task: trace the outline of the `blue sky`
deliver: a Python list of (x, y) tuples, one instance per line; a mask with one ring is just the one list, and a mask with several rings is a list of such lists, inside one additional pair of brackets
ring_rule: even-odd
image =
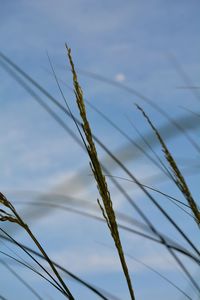
[[(75, 65), (78, 70), (97, 74), (122, 85), (130, 87), (153, 101), (178, 122), (182, 116), (187, 114), (180, 106), (199, 112), (199, 89), (184, 89), (179, 87), (195, 86), (199, 88), (199, 57), (200, 49), (199, 30), (200, 26), (198, 17), (200, 5), (198, 1), (116, 1), (76, 0), (20, 1), (2, 1), (0, 12), (0, 31), (1, 51), (37, 81), (61, 103), (63, 103), (51, 71), (46, 52), (48, 51), (69, 104), (77, 118), (78, 113), (72, 91), (68, 87), (73, 85), (64, 42), (71, 47)], [(0, 95), (0, 188), (16, 205), (52, 258), (86, 280), (113, 293), (123, 300), (130, 299), (115, 251), (108, 246), (113, 246), (108, 230), (105, 225), (78, 215), (55, 209), (27, 205), (31, 200), (36, 203), (48, 200), (52, 204), (64, 202), (60, 194), (87, 200), (96, 205), (98, 194), (89, 168), (88, 157), (76, 143), (0, 65), (0, 78), (1, 82)], [(86, 99), (104, 113), (134, 140), (139, 141), (138, 135), (130, 123), (130, 120), (144, 134), (149, 133), (149, 139), (154, 139), (149, 126), (133, 104), (137, 102), (143, 107), (157, 126), (167, 125), (167, 120), (142, 99), (135, 94), (78, 72), (81, 85)], [(149, 184), (183, 200), (180, 192), (161, 175), (159, 170), (121, 135), (88, 106), (88, 115), (94, 133), (144, 183)], [(194, 292), (172, 258), (164, 248), (135, 235), (121, 231), (125, 252), (141, 260), (170, 279), (195, 299)], [(127, 256), (129, 266), (137, 299), (185, 299), (178, 291), (143, 266)], [(178, 130), (171, 126), (165, 134), (168, 145), (187, 177), (188, 182), (195, 197), (199, 195), (198, 185), (199, 175), (198, 168), (185, 172), (190, 165), (198, 166), (199, 154), (186, 138), (176, 134), (172, 139), (166, 136), (175, 134)], [(129, 194), (151, 219), (157, 228), (186, 247), (187, 245), (133, 183), (119, 180)], [(8, 299), (34, 299), (33, 295), (2, 266), (0, 293)], [(199, 247), (198, 231), (193, 221), (162, 197), (154, 194), (156, 198)], [(62, 296), (30, 272), (16, 265), (10, 264), (40, 292), (44, 299), (62, 299)], [(127, 203), (108, 178), (114, 203), (117, 210), (137, 219), (141, 220), (137, 214)], [(101, 160), (105, 163), (112, 175), (126, 177), (128, 176), (97, 146)], [(98, 299), (92, 294), (67, 278), (65, 278), (77, 299)], [(4, 228), (11, 232), (17, 239), (33, 246), (24, 233), (5, 223)], [(78, 136), (74, 123), (55, 107), (51, 107)], [(181, 256), (182, 260), (194, 276), (199, 276), (199, 272), (193, 263)], [(193, 125), (194, 129), (189, 131), (191, 137), (199, 144), (198, 127)], [(158, 154), (163, 158), (162, 150), (155, 145)], [(45, 103), (49, 103), (47, 98), (40, 94)], [(5, 245), (1, 244), (1, 248), (9, 252)], [(185, 73), (191, 82), (186, 82)], [(195, 125), (198, 119), (193, 116)], [(142, 148), (146, 146), (140, 140)], [(11, 281), (14, 287), (10, 289)]]

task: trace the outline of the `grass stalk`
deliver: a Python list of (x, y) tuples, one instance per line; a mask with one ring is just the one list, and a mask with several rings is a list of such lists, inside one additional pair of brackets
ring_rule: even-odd
[(86, 147), (88, 154), (90, 158), (90, 166), (96, 181), (98, 190), (102, 200), (103, 206), (98, 199), (98, 203), (100, 207), (103, 215), (106, 221), (117, 250), (121, 264), (127, 283), (130, 295), (132, 300), (135, 300), (135, 297), (130, 276), (124, 254), (123, 249), (120, 238), (118, 227), (116, 220), (115, 212), (113, 208), (113, 205), (108, 188), (105, 176), (103, 174), (102, 168), (97, 154), (96, 147), (93, 140), (92, 133), (88, 120), (83, 97), (83, 93), (81, 88), (78, 82), (77, 76), (71, 54), (71, 49), (66, 46), (69, 60), (73, 77), (74, 92), (76, 97), (76, 100), (79, 110), (82, 121), (82, 128), (85, 135), (86, 141), (83, 137), (83, 141)]
[(175, 177), (175, 182), (177, 186), (187, 201), (193, 214), (198, 227), (200, 227), (200, 211), (197, 204), (194, 199), (186, 182), (185, 179), (177, 165), (172, 155), (169, 150), (160, 134), (147, 115), (144, 111), (140, 106), (136, 104), (136, 106), (142, 113), (154, 132), (158, 140), (162, 147), (162, 149), (165, 155), (165, 157), (170, 166), (173, 173)]
[(1, 193), (0, 194), (0, 204), (9, 209), (12, 213), (13, 214), (11, 214), (6, 211), (2, 209), (0, 209), (0, 221), (7, 221), (18, 224), (20, 226), (24, 229), (33, 241), (44, 257), (45, 259), (48, 263), (56, 277), (60, 283), (62, 287), (64, 293), (68, 299), (73, 300), (74, 300), (74, 298), (60, 275), (49, 257), (41, 245), (32, 232), (28, 226), (22, 219), (19, 215), (14, 207), (8, 199)]

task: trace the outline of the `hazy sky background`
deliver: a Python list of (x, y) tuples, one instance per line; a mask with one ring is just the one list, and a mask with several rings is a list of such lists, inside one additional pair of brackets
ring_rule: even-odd
[[(27, 72), (57, 99), (64, 104), (52, 74), (47, 55), (48, 51), (69, 104), (77, 118), (78, 114), (72, 91), (68, 87), (73, 85), (65, 47), (65, 42), (71, 47), (75, 65), (80, 70), (94, 73), (134, 89), (143, 95), (148, 97), (176, 120), (186, 113), (180, 106), (199, 112), (199, 90), (181, 89), (189, 85), (200, 87), (199, 79), (200, 71), (199, 64), (200, 42), (199, 1), (155, 1), (151, 0), (135, 1), (58, 0), (40, 1), (0, 1), (0, 51)], [(68, 195), (96, 203), (97, 193), (88, 163), (88, 157), (66, 132), (32, 98), (0, 65), (0, 188), (12, 201), (37, 201), (41, 192)], [(17, 209), (21, 210), (34, 232), (54, 259), (76, 274), (88, 281), (111, 292), (124, 300), (129, 299), (127, 290), (116, 254), (113, 250), (102, 245), (104, 243), (113, 247), (108, 230), (105, 225), (86, 218), (58, 210), (37, 209), (34, 205), (31, 210), (19, 204)], [(86, 99), (104, 113), (132, 138), (139, 138), (129, 120), (143, 133), (152, 132), (133, 104), (139, 103), (150, 116), (156, 125), (166, 124), (167, 120), (139, 97), (124, 90), (87, 76), (80, 72), (79, 77)], [(137, 157), (137, 150), (123, 137), (95, 112), (88, 107), (88, 115), (94, 132), (109, 149), (118, 155), (131, 170), (142, 180), (154, 175), (162, 177), (157, 169), (143, 156)], [(122, 237), (126, 252), (148, 264), (169, 278), (195, 298), (192, 289), (166, 250), (159, 246), (137, 236), (123, 232)], [(181, 300), (185, 298), (176, 290), (143, 266), (127, 258), (133, 280), (137, 299), (170, 299)], [(133, 183), (119, 181), (153, 221), (156, 226), (162, 227), (164, 232), (184, 245), (184, 243), (161, 216), (159, 212), (146, 200)], [(199, 154), (185, 138), (176, 137), (167, 141), (182, 168), (199, 164)], [(1, 265), (0, 292), (7, 299), (31, 299), (35, 297)], [(195, 241), (198, 246), (197, 230), (192, 221), (163, 198), (156, 197)], [(30, 272), (13, 264), (14, 268), (38, 289), (45, 299), (63, 299), (60, 295)], [(128, 211), (130, 216), (140, 219), (111, 184), (111, 190), (116, 208), (120, 211)], [(89, 293), (67, 278), (65, 278), (77, 299), (97, 299), (93, 294)], [(109, 168), (111, 174), (127, 177), (119, 168), (115, 167), (98, 146), (100, 156)], [(188, 181), (195, 196), (199, 197), (199, 173), (188, 177)], [(67, 125), (78, 135), (73, 122), (51, 104), (51, 106)], [(180, 193), (166, 182), (161, 182), (160, 187), (175, 196), (180, 197)], [(10, 226), (4, 225), (21, 241), (26, 241), (24, 234)], [(183, 260), (193, 274), (197, 272), (195, 266), (187, 260)], [(194, 130), (191, 134), (198, 144), (200, 142), (198, 132)], [(62, 200), (54, 195), (50, 198), (51, 203), (56, 203)], [(183, 74), (187, 74), (191, 82), (185, 82)], [(159, 188), (159, 182), (154, 180), (151, 185)], [(9, 252), (2, 243), (1, 248)], [(48, 99), (42, 96), (43, 100), (48, 103)], [(157, 146), (158, 154), (163, 155)], [(183, 71), (177, 70), (177, 64)]]

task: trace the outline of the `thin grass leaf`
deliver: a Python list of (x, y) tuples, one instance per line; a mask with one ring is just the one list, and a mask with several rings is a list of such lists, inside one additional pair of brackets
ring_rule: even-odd
[(40, 300), (44, 300), (43, 299), (35, 289), (29, 284), (27, 284), (29, 283), (17, 273), (16, 273), (12, 267), (11, 267), (4, 261), (0, 259), (0, 263), (6, 268), (21, 282), (35, 297)]
[[(20, 260), (7, 253), (4, 253), (6, 252), (0, 250), (1, 255), (2, 254), (8, 258), (12, 260), (18, 264), (23, 266), (24, 267), (25, 267), (41, 277), (49, 283), (60, 292), (63, 293), (62, 289), (59, 288), (54, 282), (50, 280), (41, 273), (31, 266), (23, 261)], [(6, 237), (1, 236), (1, 238), (8, 240), (12, 242), (13, 242), (13, 241)], [(25, 246), (23, 245), (21, 246), (24, 247), (25, 250)]]
[[(157, 193), (162, 195), (169, 200), (180, 209), (189, 216), (193, 218), (195, 220), (194, 216), (184, 209), (182, 209), (184, 208), (176, 203), (178, 203), (188, 208), (191, 208), (188, 205), (177, 199), (176, 198), (169, 195), (159, 190), (152, 187), (148, 186), (144, 184), (140, 184), (144, 187)], [(135, 183), (134, 181), (123, 177), (110, 175), (105, 174), (106, 177), (112, 177), (122, 180)]]
[[(68, 270), (54, 261), (52, 261), (55, 266), (61, 271), (65, 273), (65, 274), (69, 276), (77, 282), (87, 288), (102, 299), (105, 300), (109, 300), (106, 295), (108, 294), (108, 292), (104, 290), (94, 286), (85, 281)], [(17, 241), (17, 246), (18, 245), (25, 250), (30, 254), (31, 253), (44, 260), (45, 260), (45, 258), (42, 254), (35, 250), (21, 243), (18, 243)], [(0, 238), (5, 240), (13, 244), (15, 244), (16, 242), (15, 240), (7, 234), (7, 236), (0, 234)], [(11, 257), (7, 254), (6, 253), (2, 253), (7, 256), (18, 262), (23, 265), (25, 264), (15, 258)], [(109, 293), (110, 296), (114, 298), (112, 299), (117, 299), (117, 297)], [(45, 280), (49, 281), (49, 282), (54, 285), (54, 283), (52, 283), (47, 279)], [(30, 268), (30, 266), (26, 265), (25, 266), (29, 268)], [(59, 291), (59, 289), (55, 284), (55, 286)], [(1, 254), (2, 252), (3, 251), (0, 251)], [(41, 276), (43, 277), (42, 273)], [(63, 291), (61, 290), (60, 290), (61, 292)]]
[[(152, 241), (158, 243), (165, 245), (162, 241), (148, 234), (146, 233), (150, 233), (152, 233), (149, 229), (149, 227), (145, 226), (144, 225), (137, 222), (133, 219), (123, 214), (117, 214), (118, 218), (118, 219), (122, 219), (124, 221), (129, 221), (130, 224), (132, 224), (136, 225), (140, 227), (147, 232), (145, 233), (134, 229), (134, 228), (128, 226), (118, 222), (118, 227), (123, 230), (124, 230), (133, 234), (135, 234)], [(48, 207), (52, 207), (56, 209), (73, 213), (102, 222), (105, 222), (105, 219), (94, 214), (90, 212), (84, 211), (83, 212), (84, 206), (84, 205), (79, 209), (74, 208), (66, 206), (67, 205), (56, 204), (45, 202), (41, 202), (37, 203), (33, 202), (29, 202), (30, 206), (31, 205), (48, 208)], [(196, 263), (200, 266), (200, 260), (199, 258), (195, 256), (185, 248), (167, 236), (160, 233), (159, 234), (164, 238), (166, 242), (168, 247), (190, 258)], [(20, 201), (16, 202), (20, 204), (25, 204), (24, 202)]]

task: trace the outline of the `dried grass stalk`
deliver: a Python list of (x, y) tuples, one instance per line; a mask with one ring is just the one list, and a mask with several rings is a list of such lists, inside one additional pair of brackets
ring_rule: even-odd
[(105, 177), (103, 173), (94, 142), (93, 140), (92, 133), (89, 122), (88, 123), (87, 117), (82, 90), (78, 82), (77, 76), (71, 54), (71, 49), (66, 46), (69, 60), (73, 77), (74, 92), (76, 97), (76, 101), (78, 106), (81, 118), (83, 122), (82, 124), (82, 128), (85, 135), (86, 140), (82, 137), (87, 150), (88, 154), (90, 158), (90, 165), (96, 181), (98, 190), (102, 200), (102, 204), (97, 200), (103, 215), (105, 219), (110, 230), (111, 235), (114, 241), (120, 260), (121, 264), (127, 283), (129, 290), (130, 295), (132, 300), (136, 299), (135, 298), (133, 289), (130, 277), (123, 250), (121, 242), (115, 215), (112, 202), (110, 195)]
[(136, 107), (140, 110), (147, 121), (151, 127), (160, 143), (162, 147), (162, 149), (174, 175), (174, 180), (177, 186), (187, 201), (190, 208), (194, 216), (196, 222), (200, 227), (200, 211), (197, 204), (194, 199), (186, 182), (172, 155), (168, 149), (163, 139), (156, 128), (151, 121), (147, 115), (144, 111), (140, 106), (136, 104)]
[(20, 226), (26, 231), (38, 248), (51, 268), (58, 281), (56, 281), (53, 277), (51, 278), (55, 281), (62, 291), (62, 292), (68, 299), (73, 300), (74, 300), (74, 298), (60, 275), (49, 257), (41, 245), (32, 232), (28, 226), (22, 219), (17, 212), (15, 208), (9, 200), (0, 192), (0, 204), (4, 207), (10, 211), (10, 213), (3, 209), (0, 209), (0, 221), (6, 221), (18, 224)]

